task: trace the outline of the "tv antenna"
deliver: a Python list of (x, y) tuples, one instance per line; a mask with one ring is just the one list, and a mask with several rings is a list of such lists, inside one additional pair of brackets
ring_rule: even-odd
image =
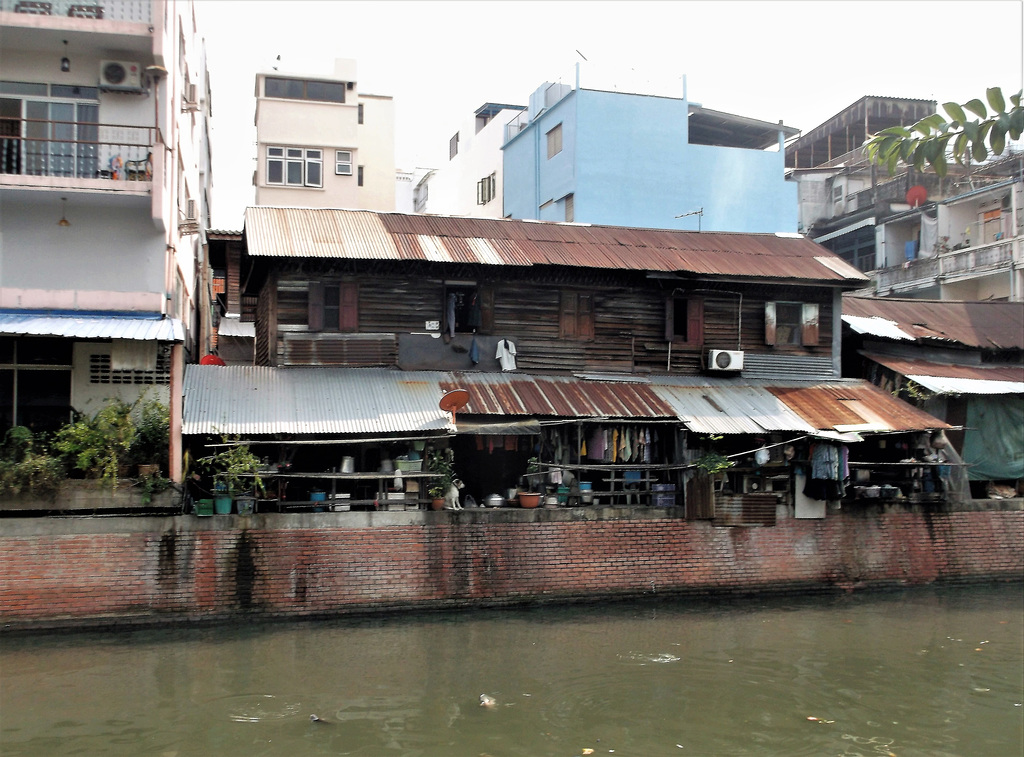
[(699, 210), (686, 213), (675, 216), (676, 219), (696, 215), (698, 218), (698, 232), (702, 231), (701, 230), (701, 219), (703, 215), (703, 206)]

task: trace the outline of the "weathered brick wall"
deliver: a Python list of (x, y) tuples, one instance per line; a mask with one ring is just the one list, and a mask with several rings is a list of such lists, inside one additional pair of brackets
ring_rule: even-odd
[(801, 591), (951, 581), (1020, 580), (1024, 571), (1024, 512), (1019, 510), (931, 514), (830, 512), (824, 521), (781, 519), (771, 528), (724, 528), (674, 517), (653, 507), (643, 511), (500, 511), (449, 513), (367, 513), (147, 518), (9, 519), (0, 521), (0, 621), (6, 629), (65, 625), (78, 626), (255, 616), (278, 617), (327, 615), (359, 611), (670, 593)]

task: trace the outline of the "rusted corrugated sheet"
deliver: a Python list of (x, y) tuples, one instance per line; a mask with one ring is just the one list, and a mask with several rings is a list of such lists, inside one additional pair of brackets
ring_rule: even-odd
[(763, 433), (767, 431), (807, 432), (852, 427), (880, 431), (908, 431), (950, 427), (864, 381), (842, 381), (814, 385), (773, 382), (732, 383), (724, 379), (693, 377), (664, 377), (623, 381), (570, 377), (539, 377), (509, 373), (406, 372), (386, 369), (229, 367), (188, 365), (185, 372), (183, 434), (296, 435), (337, 434), (382, 435), (413, 432), (443, 433), (449, 429), (450, 418), (438, 405), (443, 394), (454, 389), (465, 389), (470, 395), (469, 403), (455, 412), (482, 422), (490, 418), (602, 418), (679, 420), (696, 433)]
[[(1018, 302), (975, 302), (908, 300), (845, 296), (843, 300), (844, 320), (848, 314), (858, 319), (850, 324), (856, 324), (857, 330), (877, 336), (893, 338), (901, 332), (914, 339), (952, 341), (966, 346), (987, 349), (1024, 349), (1024, 305)], [(860, 319), (883, 319), (876, 328), (872, 328), (872, 321)]]
[(521, 374), (464, 373), (450, 376), (441, 381), (441, 390), (448, 391), (458, 388), (465, 389), (470, 395), (469, 403), (461, 412), (477, 415), (523, 415), (573, 418), (615, 417), (620, 418), (674, 418), (675, 414), (671, 406), (656, 395), (649, 386), (639, 383), (611, 382), (582, 380), (574, 377), (533, 377)]
[(930, 391), (942, 394), (1024, 394), (1024, 366), (962, 365), (951, 365), (865, 353), (865, 357), (917, 382)]
[(809, 239), (793, 235), (720, 233), (610, 227), (523, 221), (411, 215), (335, 209), (259, 207), (247, 208), (245, 234), (249, 255), (263, 257), (420, 260), (514, 266), (550, 265), (624, 270), (680, 271), (709, 276), (728, 276), (863, 283), (866, 276)]
[(769, 386), (770, 391), (816, 429), (888, 431), (913, 431), (951, 427), (943, 422), (867, 382), (844, 382), (840, 384), (823, 384), (807, 387)]

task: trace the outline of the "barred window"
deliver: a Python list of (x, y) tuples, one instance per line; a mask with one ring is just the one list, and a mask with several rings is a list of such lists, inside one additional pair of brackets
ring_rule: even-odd
[(158, 350), (157, 361), (155, 370), (120, 370), (111, 368), (111, 354), (90, 354), (89, 373), (89, 380), (91, 384), (127, 385), (170, 385), (170, 349), (163, 348)]

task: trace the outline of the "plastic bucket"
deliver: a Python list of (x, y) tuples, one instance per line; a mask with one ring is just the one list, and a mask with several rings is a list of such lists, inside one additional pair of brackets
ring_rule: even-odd
[(195, 514), (198, 516), (212, 516), (214, 513), (214, 500), (212, 499), (200, 499), (195, 502)]
[(231, 496), (218, 495), (213, 499), (214, 508), (214, 512), (219, 515), (231, 513), (233, 500)]
[(341, 473), (354, 473), (354, 457), (350, 456), (343, 456), (341, 464)]
[(593, 499), (592, 486), (592, 482), (580, 482), (579, 485), (581, 501), (586, 504), (592, 503)]

